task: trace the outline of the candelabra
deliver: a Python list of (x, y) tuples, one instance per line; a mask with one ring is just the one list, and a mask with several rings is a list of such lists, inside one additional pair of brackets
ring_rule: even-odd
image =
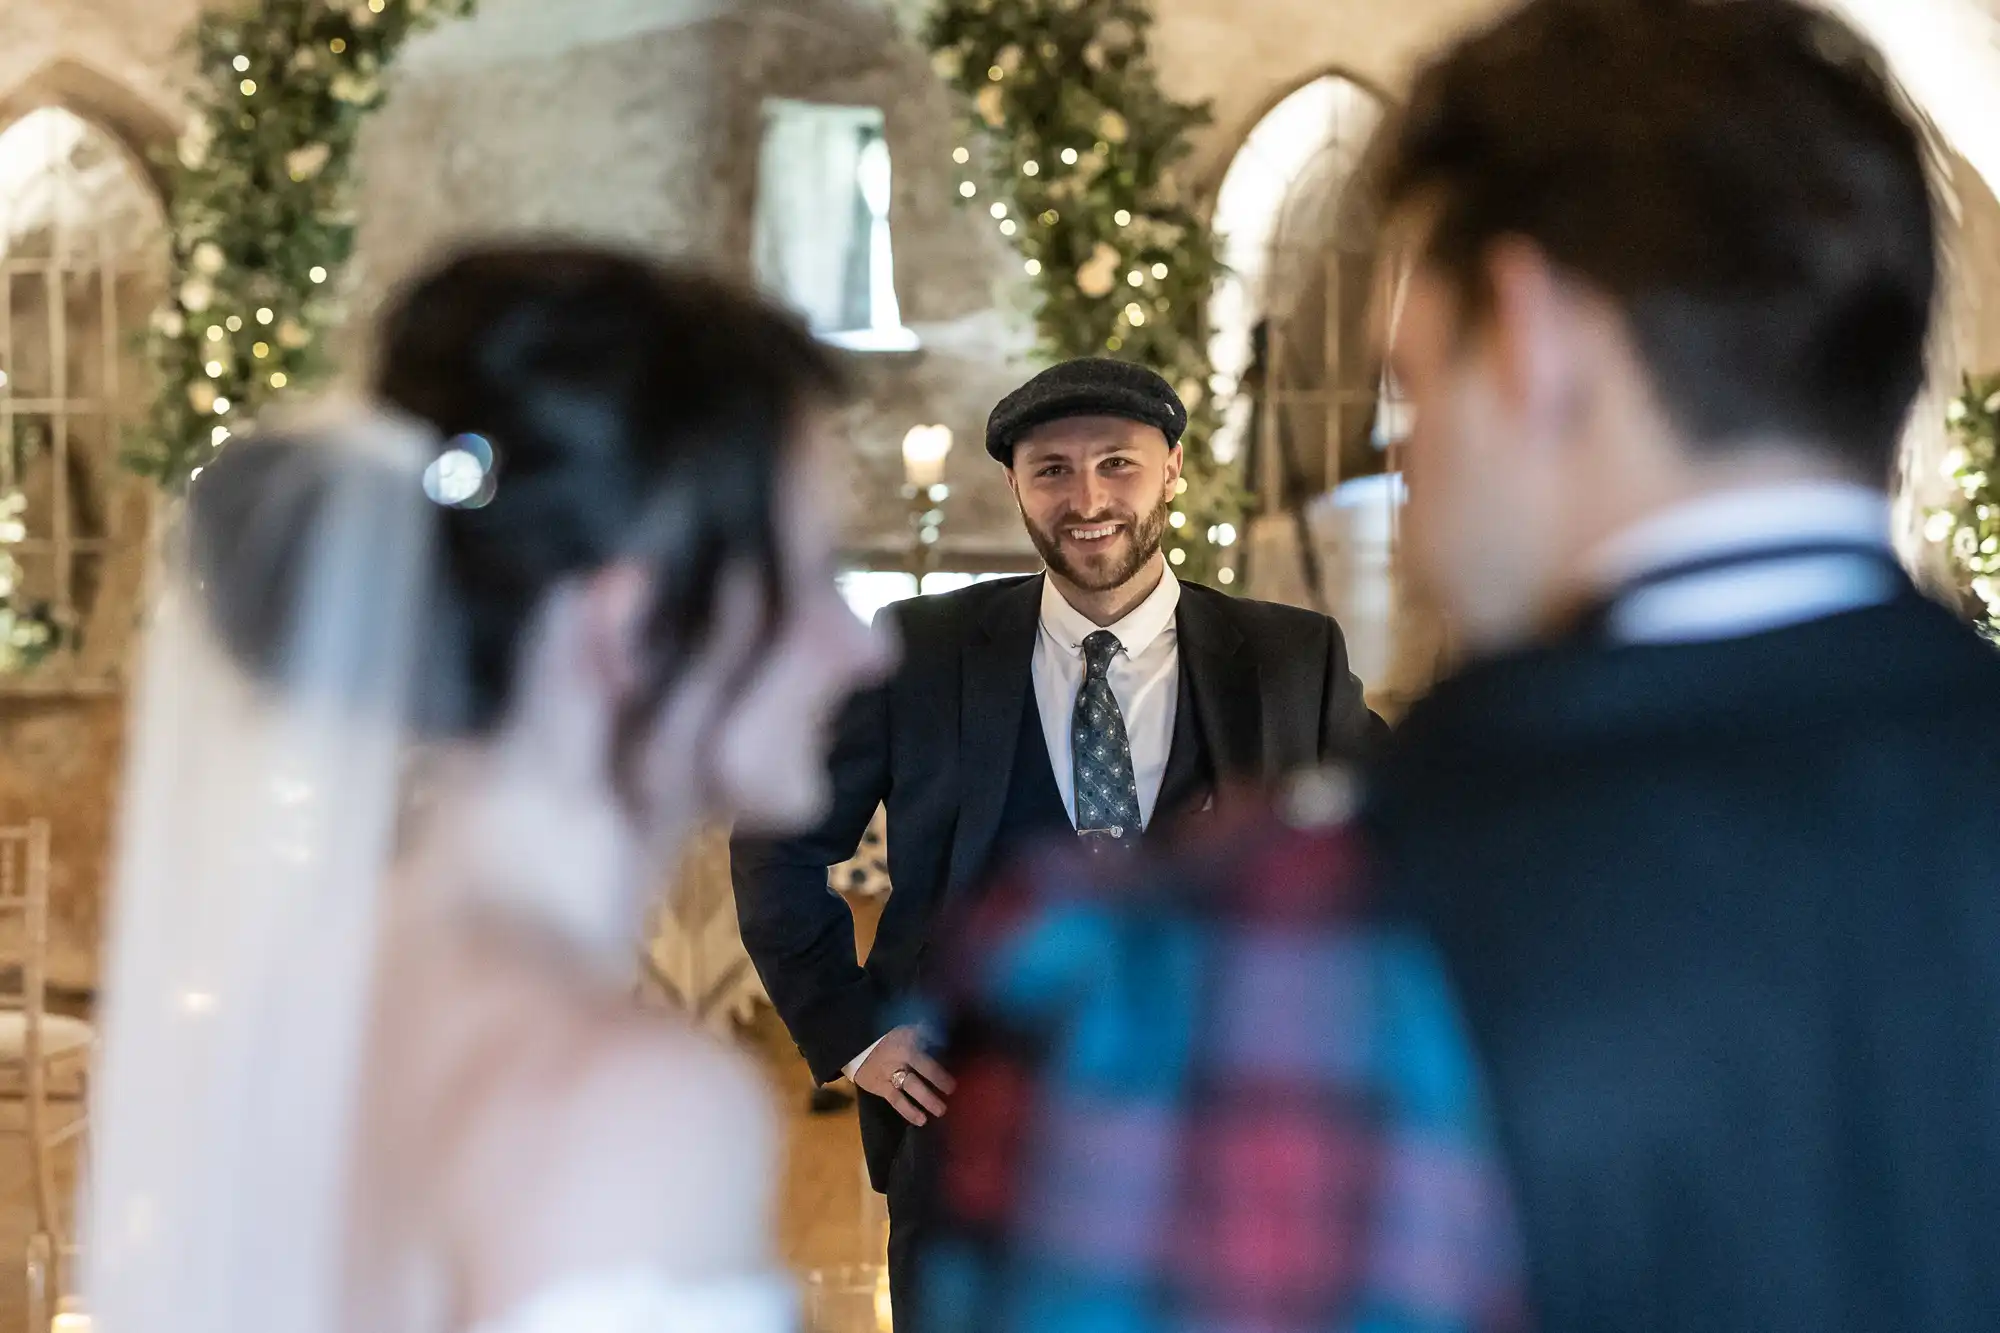
[(954, 442), (951, 430), (944, 425), (915, 426), (906, 434), (902, 446), (906, 478), (903, 491), (908, 507), (913, 537), (911, 564), (920, 592), (924, 576), (935, 569), (949, 488), (944, 479), (946, 462)]

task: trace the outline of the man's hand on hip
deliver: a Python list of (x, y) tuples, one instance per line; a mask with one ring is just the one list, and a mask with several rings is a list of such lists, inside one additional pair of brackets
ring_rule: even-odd
[(909, 1123), (919, 1126), (946, 1112), (945, 1098), (955, 1089), (955, 1080), (925, 1052), (920, 1028), (913, 1026), (894, 1028), (879, 1041), (851, 1077), (856, 1086), (887, 1101)]

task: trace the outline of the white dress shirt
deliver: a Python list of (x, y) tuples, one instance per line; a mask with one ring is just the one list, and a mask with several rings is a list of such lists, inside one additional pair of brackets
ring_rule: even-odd
[(1074, 708), (1086, 674), (1082, 645), (1085, 638), (1103, 627), (1118, 637), (1121, 648), (1108, 665), (1107, 678), (1123, 718), (1130, 747), (1142, 823), (1150, 824), (1166, 770), (1177, 711), (1179, 665), (1176, 614), (1181, 589), (1171, 570), (1164, 570), (1159, 584), (1137, 607), (1111, 626), (1100, 627), (1068, 604), (1052, 580), (1044, 577), (1039, 628), (1031, 664), (1033, 686), (1056, 784), (1072, 826), (1076, 822), (1072, 733)]
[[(1086, 673), (1082, 647), (1083, 639), (1100, 628), (1108, 628), (1122, 644), (1106, 672), (1125, 723), (1143, 823), (1150, 824), (1165, 774), (1177, 715), (1179, 662), (1176, 619), (1181, 586), (1168, 568), (1153, 593), (1112, 626), (1100, 627), (1072, 607), (1048, 578), (1044, 576), (1039, 627), (1031, 661), (1031, 678), (1055, 781), (1071, 824), (1076, 824), (1071, 716)], [(842, 1068), (850, 1079), (880, 1043), (878, 1039)]]
[(1856, 485), (1826, 482), (1739, 489), (1698, 498), (1644, 519), (1600, 546), (1586, 564), (1594, 587), (1608, 595), (1649, 574), (1682, 565), (1782, 546), (1846, 543), (1880, 552), (1807, 552), (1746, 565), (1693, 572), (1635, 589), (1617, 598), (1606, 625), (1611, 638), (1626, 643), (1702, 642), (1746, 636), (1886, 602), (1896, 595), (1900, 584), (1884, 556), (1893, 561), (1889, 502), (1883, 493)]

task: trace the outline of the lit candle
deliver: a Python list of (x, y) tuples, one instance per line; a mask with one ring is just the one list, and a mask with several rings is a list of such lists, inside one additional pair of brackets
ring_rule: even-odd
[(907, 482), (921, 492), (944, 482), (946, 460), (952, 447), (953, 437), (949, 426), (914, 426), (904, 437), (902, 446)]

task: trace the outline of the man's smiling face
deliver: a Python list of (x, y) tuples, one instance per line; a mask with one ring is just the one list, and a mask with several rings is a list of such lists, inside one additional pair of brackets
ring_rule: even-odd
[(1082, 591), (1111, 591), (1132, 579), (1159, 550), (1183, 457), (1158, 428), (1110, 416), (1082, 416), (1052, 422), (1028, 433), (1016, 445), (1008, 474), (1031, 539), (1050, 569)]

